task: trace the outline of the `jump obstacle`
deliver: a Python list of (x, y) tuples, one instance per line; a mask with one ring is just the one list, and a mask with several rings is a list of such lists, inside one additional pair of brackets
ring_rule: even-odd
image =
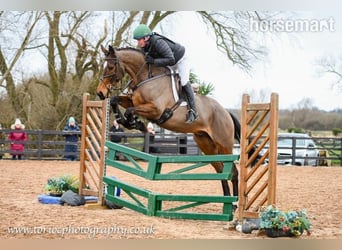
[[(161, 194), (132, 185), (118, 180), (114, 180), (105, 176), (103, 179), (108, 186), (108, 191), (106, 198), (114, 203), (131, 209), (149, 216), (156, 216), (170, 218), (210, 220), (229, 221), (233, 219), (233, 208), (232, 204), (238, 200), (237, 197), (216, 195), (218, 196), (187, 194)], [(194, 180), (230, 180), (232, 167), (234, 161), (238, 160), (238, 155), (191, 156), (155, 156), (142, 152), (114, 143), (107, 141), (106, 145), (110, 151), (105, 162), (108, 165), (121, 170), (144, 178), (148, 180), (181, 180), (185, 181)], [(211, 169), (208, 165), (212, 162), (224, 162), (223, 173), (191, 173), (190, 171), (198, 168)], [(222, 213), (205, 213), (194, 209), (189, 212), (189, 209), (196, 208), (209, 203), (223, 203)], [(162, 172), (164, 164), (175, 164), (171, 172)], [(115, 160), (115, 156), (118, 151), (125, 157), (126, 161), (121, 161)], [(119, 188), (125, 195), (115, 196), (114, 191)], [(171, 207), (164, 209), (165, 202)], [(183, 164), (191, 164), (184, 167)], [(183, 166), (179, 167), (180, 163)]]
[[(250, 104), (248, 95), (243, 95), (242, 116), (240, 171), (239, 197), (178, 194), (161, 194), (135, 186), (119, 180), (106, 177), (106, 165), (138, 176), (148, 180), (230, 180), (233, 161), (238, 160), (239, 156), (233, 155), (171, 156), (173, 157), (151, 155), (125, 146), (107, 141), (108, 134), (108, 101), (89, 101), (89, 95), (85, 95), (83, 101), (83, 109), (80, 178), (80, 194), (97, 195), (100, 203), (104, 204), (104, 184), (107, 185), (106, 199), (120, 205), (149, 216), (156, 216), (172, 218), (231, 221), (233, 217), (232, 202), (239, 201), (238, 213), (240, 222), (246, 218), (257, 218), (260, 207), (266, 204), (275, 204), (276, 176), (276, 145), (278, 122), (278, 94), (271, 94), (271, 103), (261, 104)], [(223, 203), (222, 213), (207, 213), (188, 211), (186, 209), (197, 207), (210, 203)], [(212, 162), (224, 162), (224, 169), (222, 173), (192, 173), (189, 171), (203, 167)], [(162, 170), (162, 165), (171, 163), (175, 164), (186, 163), (191, 165), (165, 173)], [(252, 169), (251, 164), (261, 150), (269, 143), (266, 152)], [(263, 140), (258, 146), (255, 154), (249, 157), (248, 153), (259, 140)], [(186, 204), (176, 206), (166, 209), (162, 205), (167, 202), (177, 204), (181, 202)], [(118, 151), (125, 157), (125, 161), (115, 160), (115, 155)], [(121, 188), (122, 196), (115, 196), (116, 188)], [(267, 157), (269, 158), (268, 165), (262, 164)], [(108, 156), (105, 156), (105, 146), (108, 151)]]
[[(250, 97), (246, 94), (243, 95), (241, 121), (241, 141), (240, 145), (241, 149), (240, 160), (238, 219), (240, 223), (245, 219), (249, 219), (258, 218), (260, 208), (267, 205), (276, 204), (276, 189), (277, 155), (278, 114), (278, 94), (271, 93), (270, 103), (250, 103)], [(261, 157), (253, 167), (252, 162), (256, 159), (261, 150), (265, 150)], [(250, 151), (256, 145), (258, 145), (254, 154), (250, 156), (248, 155)], [(266, 158), (269, 161), (265, 164)]]
[(83, 96), (83, 103), (81, 137), (80, 166), (79, 183), (80, 181), (79, 194), (82, 195), (98, 196), (98, 202), (103, 204), (103, 196), (104, 188), (102, 180), (106, 173), (104, 162), (105, 162), (105, 142), (108, 137), (109, 115), (109, 100), (105, 101), (89, 101), (90, 94), (86, 93)]

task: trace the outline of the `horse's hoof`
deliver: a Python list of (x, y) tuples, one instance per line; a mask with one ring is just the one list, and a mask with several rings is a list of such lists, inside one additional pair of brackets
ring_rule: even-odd
[(146, 127), (144, 123), (140, 121), (137, 121), (136, 124), (136, 129), (141, 130), (139, 131), (146, 132), (147, 131)]

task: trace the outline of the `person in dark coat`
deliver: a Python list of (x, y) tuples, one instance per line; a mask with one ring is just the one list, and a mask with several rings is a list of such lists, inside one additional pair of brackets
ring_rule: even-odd
[[(66, 142), (64, 151), (66, 152), (65, 157), (64, 155), (65, 160), (75, 161), (77, 158), (78, 147), (78, 143), (79, 133), (74, 133), (80, 131), (80, 129), (75, 120), (74, 117), (70, 117), (67, 124), (66, 125), (63, 130)], [(70, 153), (74, 153), (75, 154), (70, 154)]]
[(110, 129), (110, 132), (112, 132), (110, 136), (111, 141), (116, 143), (120, 143), (122, 141), (122, 137), (124, 136), (116, 134), (116, 132), (124, 132), (124, 129), (118, 124), (117, 120), (114, 119), (113, 122), (113, 124)]
[[(120, 143), (122, 140), (123, 139), (123, 135), (116, 134), (118, 133), (116, 132), (124, 132), (124, 130), (118, 123), (116, 119), (114, 119), (113, 122), (113, 124), (110, 129), (111, 134), (110, 135), (110, 140), (115, 143)], [(119, 159), (123, 158), (122, 154), (118, 152), (116, 152), (115, 159), (117, 160), (121, 160)]]
[(175, 70), (178, 69), (182, 87), (184, 91), (187, 101), (189, 108), (188, 113), (186, 119), (186, 123), (191, 123), (198, 119), (198, 114), (196, 109), (194, 93), (189, 79), (190, 75), (190, 68), (187, 62), (186, 56), (186, 52), (185, 47), (180, 44), (173, 41), (161, 35), (151, 31), (149, 27), (145, 24), (141, 24), (135, 28), (133, 34), (133, 38), (137, 41), (139, 46), (145, 54), (145, 59), (148, 64), (153, 64), (160, 67), (165, 66), (169, 66)]
[(20, 119), (16, 118), (15, 123), (11, 125), (11, 127), (12, 131), (10, 132), (8, 136), (8, 140), (11, 142), (10, 147), (12, 158), (12, 160), (17, 160), (15, 159), (21, 160), (24, 153), (25, 148), (25, 144), (24, 144), (27, 140), (27, 135), (25, 131), (24, 133), (25, 125), (21, 123)]

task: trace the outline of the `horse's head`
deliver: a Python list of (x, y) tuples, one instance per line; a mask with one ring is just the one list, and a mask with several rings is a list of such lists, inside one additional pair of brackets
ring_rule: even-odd
[(120, 65), (119, 59), (114, 48), (111, 46), (109, 46), (108, 50), (102, 46), (101, 45), (101, 50), (102, 50), (105, 56), (103, 68), (103, 73), (97, 88), (96, 91), (97, 94), (102, 100), (108, 97), (110, 93), (113, 86), (116, 86), (123, 77), (124, 76), (124, 72)]

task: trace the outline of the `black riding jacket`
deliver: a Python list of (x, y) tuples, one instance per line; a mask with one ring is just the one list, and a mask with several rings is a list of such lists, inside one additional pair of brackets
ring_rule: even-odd
[(149, 55), (155, 59), (153, 63), (157, 66), (172, 66), (176, 64), (184, 55), (185, 51), (185, 47), (168, 39), (168, 38), (162, 36), (156, 33), (153, 33), (150, 38), (149, 43), (143, 48), (144, 54), (148, 53)]

